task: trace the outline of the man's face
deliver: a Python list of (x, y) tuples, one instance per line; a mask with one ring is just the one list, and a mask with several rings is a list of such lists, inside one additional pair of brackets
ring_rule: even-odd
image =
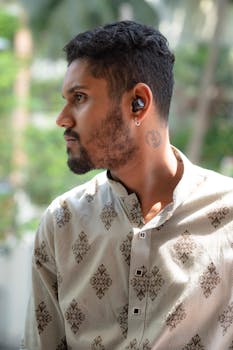
[(109, 96), (107, 83), (105, 79), (100, 79), (94, 78), (91, 74), (86, 61), (78, 59), (72, 62), (66, 73), (63, 86), (63, 95), (66, 100), (66, 104), (57, 119), (57, 124), (65, 128), (64, 136), (67, 144), (68, 164), (71, 170), (78, 174), (85, 173), (92, 169), (101, 168), (106, 168), (112, 170), (116, 170), (126, 165), (132, 158), (136, 156), (137, 147), (128, 126), (130, 122), (126, 115), (123, 114), (121, 104), (116, 104)]

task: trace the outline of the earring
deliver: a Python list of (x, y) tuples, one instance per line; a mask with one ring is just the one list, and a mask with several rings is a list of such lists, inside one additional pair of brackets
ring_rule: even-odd
[(135, 125), (138, 127), (141, 125), (141, 122), (136, 119), (138, 118), (134, 118)]

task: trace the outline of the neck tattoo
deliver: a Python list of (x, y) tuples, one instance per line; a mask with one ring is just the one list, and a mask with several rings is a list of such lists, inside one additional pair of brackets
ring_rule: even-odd
[(159, 132), (153, 129), (148, 131), (147, 130), (145, 137), (146, 142), (150, 147), (155, 148), (159, 147), (161, 143), (161, 136)]

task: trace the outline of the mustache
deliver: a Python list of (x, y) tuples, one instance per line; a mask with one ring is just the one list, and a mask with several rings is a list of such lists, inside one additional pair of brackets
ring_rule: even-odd
[(65, 136), (74, 138), (78, 140), (79, 141), (80, 141), (80, 137), (78, 133), (69, 128), (70, 129), (66, 129), (64, 133), (64, 138)]

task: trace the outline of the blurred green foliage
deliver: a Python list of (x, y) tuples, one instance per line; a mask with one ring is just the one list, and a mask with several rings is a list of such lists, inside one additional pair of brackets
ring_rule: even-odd
[(200, 79), (207, 56), (208, 46), (204, 43), (200, 43), (196, 44), (192, 43), (192, 44), (184, 46), (179, 46), (175, 53), (175, 63), (174, 68), (175, 80), (178, 80), (179, 83), (185, 86), (196, 88), (200, 85)]
[(13, 90), (16, 75), (18, 68), (18, 63), (14, 56), (12, 49), (14, 35), (19, 26), (19, 21), (17, 17), (8, 13), (4, 9), (0, 8), (0, 38), (6, 43), (7, 43), (5, 51), (0, 51), (0, 70), (1, 74), (0, 83), (0, 91), (1, 95), (0, 102), (0, 121), (1, 125), (0, 132), (0, 160), (1, 158), (0, 167), (0, 210), (1, 214), (0, 225), (0, 240), (4, 239), (8, 234), (14, 231), (15, 225), (15, 210), (16, 210), (13, 190), (10, 186), (8, 177), (11, 171), (12, 165), (12, 131), (11, 124), (12, 112), (15, 102)]
[(117, 20), (121, 17), (120, 10), (120, 6), (130, 5), (133, 11), (133, 15), (136, 20), (155, 25), (158, 21), (158, 15), (155, 9), (150, 3), (145, 0), (90, 0), (86, 1), (68, 0), (19, 0), (27, 10), (29, 17), (30, 25), (37, 43), (36, 48), (40, 55), (44, 55), (57, 58), (62, 56), (62, 49), (69, 40), (80, 32), (99, 25), (112, 22)]
[[(221, 162), (224, 157), (233, 155), (233, 113), (233, 61), (232, 48), (225, 47), (221, 47), (219, 58), (215, 75), (215, 82), (214, 86), (215, 94), (210, 107), (209, 126), (206, 136), (202, 153), (201, 165), (213, 169), (217, 171), (221, 171)], [(185, 152), (192, 130), (192, 125), (191, 121), (198, 102), (200, 84), (208, 52), (208, 47), (207, 43), (201, 43), (179, 47), (176, 52), (175, 75), (176, 84), (181, 93), (175, 102), (178, 105), (185, 100), (186, 106), (183, 110), (183, 114), (173, 117), (179, 119), (178, 123), (173, 122), (174, 128), (172, 131), (172, 143)]]
[[(15, 225), (15, 221), (16, 207), (14, 199), (14, 195), (13, 190), (8, 189), (7, 184), (5, 184), (6, 188), (6, 191), (1, 191), (0, 196), (0, 210), (1, 214), (0, 227), (0, 241), (7, 237), (7, 235), (12, 233), (13, 231), (14, 233)], [(2, 187), (4, 186), (3, 184)]]
[(214, 119), (212, 124), (207, 133), (205, 140), (203, 151), (202, 160), (202, 164), (207, 167), (219, 171), (220, 169), (221, 163), (224, 157), (233, 156), (233, 121), (227, 119), (226, 116), (219, 116)]
[[(13, 90), (16, 75), (18, 68), (18, 63), (11, 49), (11, 45), (8, 49), (4, 51), (0, 51), (0, 70), (1, 74), (0, 83), (0, 90), (1, 94), (0, 103), (0, 121), (1, 125), (0, 132), (0, 179), (6, 177), (9, 173), (11, 169), (12, 138), (11, 121), (11, 113), (15, 102)], [(3, 9), (0, 8), (0, 37), (9, 41), (9, 43), (12, 44), (14, 35), (19, 26), (19, 21), (17, 17), (12, 15), (8, 13)]]
[(66, 156), (65, 143), (61, 131), (53, 128), (47, 128), (43, 129), (30, 125), (25, 136), (26, 148), (28, 159), (28, 164), (25, 170), (26, 174), (27, 174), (24, 188), (30, 197), (33, 203), (43, 206), (47, 205), (58, 195), (70, 189), (91, 179), (98, 171), (93, 171), (83, 175), (76, 175), (70, 172), (66, 164), (67, 154)]
[[(175, 76), (180, 83), (187, 86), (192, 86), (196, 88), (200, 87), (200, 81), (208, 54), (208, 43), (204, 42), (200, 42), (198, 43), (194, 43), (184, 46), (179, 46), (175, 52), (176, 60), (174, 68)], [(215, 80), (216, 84), (223, 84), (225, 88), (228, 86), (233, 88), (233, 48), (229, 47), (222, 46), (220, 48), (219, 61), (218, 59), (217, 69), (215, 73)]]
[(13, 15), (7, 11), (2, 8), (0, 8), (0, 37), (7, 39), (11, 44), (13, 43), (14, 35), (18, 29), (19, 27), (19, 20), (17, 16)]
[[(60, 110), (64, 104), (64, 100), (61, 95), (62, 83), (62, 79), (55, 79), (48, 80), (40, 80), (32, 79), (31, 84), (31, 90), (30, 107), (31, 113), (42, 113), (49, 114), (54, 113), (55, 116)], [(54, 116), (54, 120), (50, 122), (51, 127), (55, 122), (55, 118)]]
[(5, 177), (8, 175), (11, 169), (12, 138), (11, 118), (12, 118), (11, 114), (15, 101), (14, 99), (13, 88), (15, 77), (17, 70), (17, 63), (12, 53), (13, 52), (0, 52), (0, 69), (1, 73), (0, 86), (1, 95), (0, 102), (0, 122), (2, 127), (0, 129), (0, 160), (1, 158), (0, 167), (0, 178)]

